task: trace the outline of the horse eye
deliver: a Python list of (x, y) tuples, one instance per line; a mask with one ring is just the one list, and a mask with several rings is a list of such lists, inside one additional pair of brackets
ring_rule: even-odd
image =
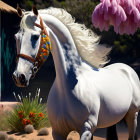
[(39, 36), (40, 35), (33, 35), (33, 40), (38, 40)]

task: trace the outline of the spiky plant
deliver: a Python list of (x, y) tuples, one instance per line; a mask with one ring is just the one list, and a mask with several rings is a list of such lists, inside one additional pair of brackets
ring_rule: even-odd
[[(34, 99), (32, 98), (31, 100), (31, 93), (29, 93), (29, 97), (22, 97), (18, 95), (18, 97), (20, 101), (17, 105), (17, 106), (9, 115), (7, 119), (9, 124), (9, 126), (11, 129), (12, 130), (18, 132), (24, 131), (24, 127), (29, 124), (32, 124), (35, 129), (39, 129), (43, 127), (45, 127), (49, 125), (49, 122), (47, 116), (46, 108), (46, 104), (41, 103), (41, 99), (39, 98), (40, 90), (41, 89), (37, 89), (36, 95)], [(15, 95), (16, 99), (18, 98)]]

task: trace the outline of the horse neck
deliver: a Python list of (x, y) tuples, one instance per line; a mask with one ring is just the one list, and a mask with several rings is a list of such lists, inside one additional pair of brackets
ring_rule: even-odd
[[(47, 26), (50, 28), (50, 35), (52, 47), (52, 54), (55, 66), (56, 74), (56, 78), (57, 84), (65, 85), (68, 82), (66, 81), (73, 82), (74, 82), (76, 78), (76, 70), (81, 64), (82, 63), (81, 58), (79, 55), (76, 47), (72, 37), (69, 31), (65, 25), (57, 19), (55, 17), (48, 15), (42, 15), (42, 17)], [(47, 16), (47, 21), (46, 19)], [(63, 82), (65, 83), (62, 83)]]

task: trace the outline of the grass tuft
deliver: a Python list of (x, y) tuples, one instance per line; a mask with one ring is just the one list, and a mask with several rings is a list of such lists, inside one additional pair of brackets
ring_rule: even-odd
[(29, 93), (29, 96), (23, 97), (21, 98), (19, 94), (18, 97), (20, 101), (17, 105), (17, 106), (9, 115), (7, 119), (10, 127), (12, 131), (19, 132), (23, 132), (26, 125), (31, 124), (35, 129), (39, 129), (43, 127), (48, 127), (49, 125), (49, 123), (46, 110), (46, 104), (41, 103), (40, 100), (39, 96), (40, 92), (40, 89), (38, 89), (36, 93), (36, 95), (34, 99), (31, 99), (31, 93)]

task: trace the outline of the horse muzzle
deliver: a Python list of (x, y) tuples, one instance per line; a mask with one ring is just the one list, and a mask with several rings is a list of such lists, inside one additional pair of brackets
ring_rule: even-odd
[(27, 87), (29, 84), (28, 80), (27, 80), (25, 75), (23, 74), (17, 74), (14, 72), (12, 76), (13, 81), (15, 82), (16, 86), (21, 87)]

